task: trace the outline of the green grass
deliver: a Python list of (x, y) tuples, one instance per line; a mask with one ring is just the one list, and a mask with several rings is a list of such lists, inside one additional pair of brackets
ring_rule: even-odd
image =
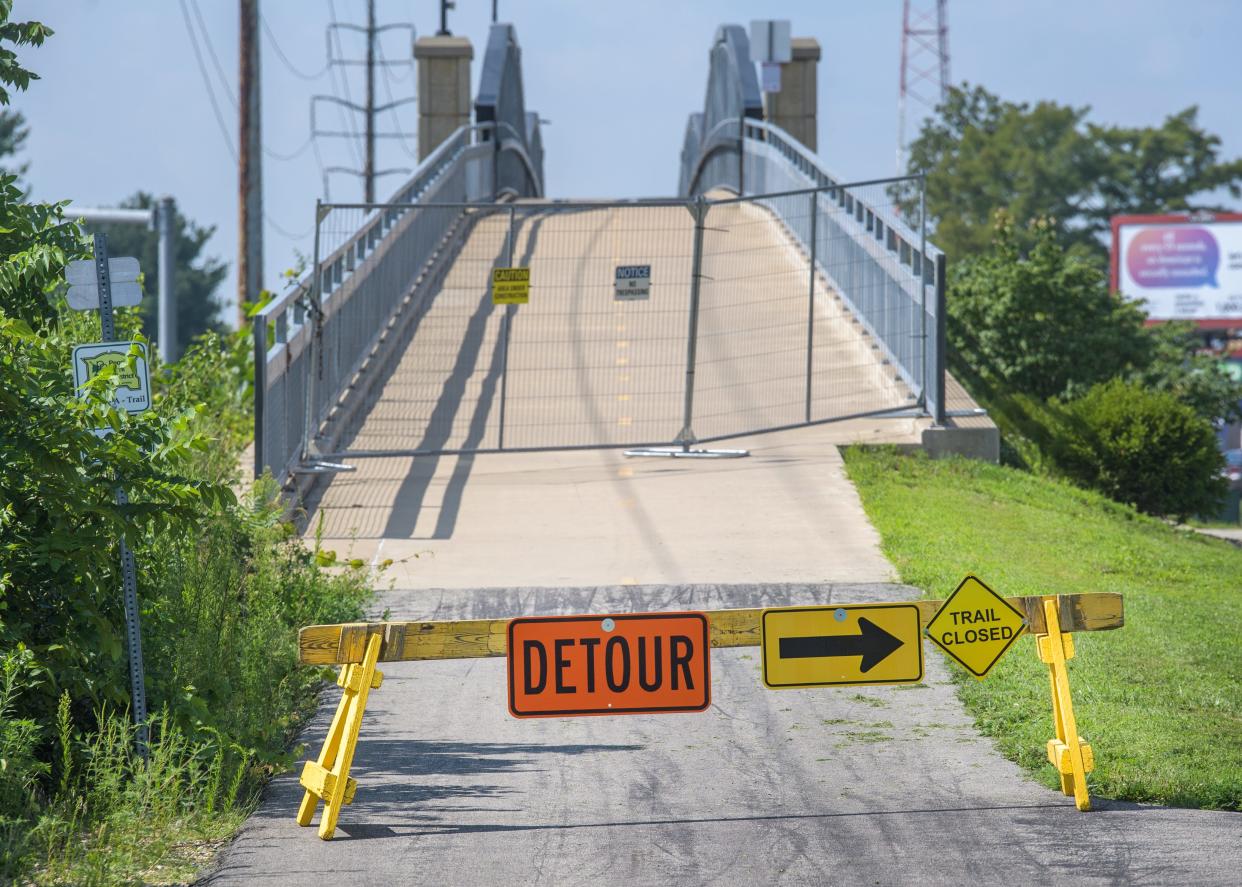
[[(1069, 665), (1079, 730), (1093, 746), (1097, 768), (1089, 777), (1090, 792), (1101, 797), (1195, 807), (1242, 810), (1242, 551), (1229, 543), (1170, 526), (1090, 492), (1017, 470), (959, 459), (937, 461), (881, 449), (852, 448), (846, 452), (846, 467), (902, 581), (921, 587), (928, 597), (946, 597), (967, 572), (973, 572), (1003, 595), (1118, 592), (1124, 596), (1126, 624), (1121, 630), (1075, 634), (1077, 656)], [(1000, 749), (1052, 788), (1059, 784), (1043, 750), (1052, 730), (1046, 666), (1038, 662), (1031, 637), (1023, 637), (982, 682), (951, 663), (961, 697), (981, 730), (997, 739)]]

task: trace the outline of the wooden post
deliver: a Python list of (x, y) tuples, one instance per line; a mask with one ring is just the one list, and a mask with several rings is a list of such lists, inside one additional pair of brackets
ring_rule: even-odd
[(239, 55), (239, 173), (238, 328), (244, 328), (248, 322), (246, 303), (258, 298), (262, 287), (263, 239), (261, 165), (260, 68), (258, 30), (259, 19), (258, 0), (240, 0)]

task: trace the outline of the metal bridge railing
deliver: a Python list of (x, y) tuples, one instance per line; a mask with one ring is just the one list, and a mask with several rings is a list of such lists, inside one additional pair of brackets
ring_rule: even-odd
[[(736, 192), (739, 181), (744, 195), (753, 195), (784, 220), (791, 234), (806, 252), (814, 251), (822, 272), (852, 313), (939, 424), (944, 421), (944, 254), (927, 240), (922, 209), (923, 180), (918, 175), (853, 183), (842, 182), (826, 172), (805, 147), (778, 127), (760, 120), (720, 120), (714, 132), (703, 133), (697, 160), (683, 154), (683, 181), (692, 195), (722, 188)], [(780, 195), (816, 189), (814, 218), (800, 207), (791, 215)], [(896, 196), (916, 194), (920, 205), (914, 229), (904, 221)], [(848, 276), (833, 271), (840, 268), (850, 268)]]
[[(460, 205), (494, 198), (498, 154), (504, 150), (505, 139), (493, 136), (506, 125), (487, 124), (461, 127), (435, 150), (387, 205), (371, 208), (351, 220), (352, 230), (340, 232), (332, 244), (319, 241), (325, 216), (341, 206), (317, 206), (314, 269), (287, 292), (270, 301), (254, 316), (255, 378), (255, 476), (267, 469), (280, 479), (301, 469), (309, 444), (342, 393), (374, 351), (396, 309), (409, 296), (436, 256), (448, 246), (462, 219)], [(447, 208), (427, 210), (439, 204), (453, 204)]]
[(478, 123), (461, 127), (435, 149), (386, 204), (370, 206), (350, 217), (348, 230), (330, 225), (331, 243), (321, 239), (326, 218), (346, 205), (317, 205), (313, 269), (294, 286), (263, 307), (253, 318), (255, 358), (255, 474), (269, 470), (282, 481), (292, 473), (316, 471), (312, 445), (324, 422), (379, 349), (401, 307), (436, 270), (465, 222), (463, 206), (504, 196), (541, 197), (543, 152), (537, 114), (526, 111), (521, 81), (520, 50), (512, 25), (492, 26), (476, 108)]
[[(725, 25), (718, 29), (711, 52), (704, 111), (689, 115), (681, 157), (680, 192), (690, 197), (723, 188), (739, 195), (771, 195), (818, 188), (813, 216), (799, 204), (791, 216), (785, 212), (790, 203), (763, 197), (805, 251), (815, 253), (823, 271), (844, 302), (938, 423), (944, 422), (944, 255), (928, 241), (921, 204), (912, 229), (892, 195), (898, 191), (922, 197), (923, 183), (917, 176), (862, 183), (844, 183), (826, 171), (813, 154), (779, 127), (762, 121), (762, 99), (749, 56), (749, 39), (741, 26)], [(853, 269), (848, 277), (833, 274), (833, 266)]]

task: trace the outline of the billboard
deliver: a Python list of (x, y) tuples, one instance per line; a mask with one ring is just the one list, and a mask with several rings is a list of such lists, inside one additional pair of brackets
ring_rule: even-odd
[(1242, 213), (1215, 214), (1120, 216), (1112, 218), (1112, 290), (1142, 303), (1150, 321), (1190, 320), (1205, 328), (1242, 328)]

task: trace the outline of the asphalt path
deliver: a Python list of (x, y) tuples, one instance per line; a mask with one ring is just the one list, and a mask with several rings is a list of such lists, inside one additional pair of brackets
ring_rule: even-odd
[[(328, 843), (293, 819), (301, 793), (295, 773), (280, 776), (208, 881), (212, 884), (554, 884), (1151, 884), (1236, 885), (1242, 881), (1242, 817), (1230, 813), (1171, 809), (1097, 800), (1094, 813), (1078, 813), (1071, 800), (1030, 780), (975, 730), (953, 692), (944, 660), (928, 649), (926, 683), (917, 686), (771, 691), (761, 685), (757, 648), (712, 651), (712, 706), (705, 714), (516, 720), (506, 712), (504, 659), (458, 660), (386, 664), (384, 685), (371, 696), (354, 767), (359, 792)], [(908, 586), (866, 585), (618, 586), (603, 588), (394, 591), (381, 601), (397, 619), (443, 619), (897, 600), (915, 595)], [(304, 738), (317, 750), (336, 702), (332, 690)], [(1031, 655), (1023, 644), (1009, 655)]]

